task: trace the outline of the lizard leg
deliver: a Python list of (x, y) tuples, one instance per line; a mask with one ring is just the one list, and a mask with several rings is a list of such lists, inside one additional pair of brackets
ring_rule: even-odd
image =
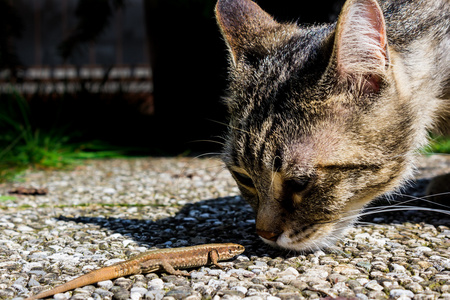
[(190, 276), (190, 273), (183, 271), (179, 270), (175, 270), (172, 265), (165, 260), (163, 259), (153, 259), (140, 263), (141, 269), (142, 269), (146, 272), (158, 271), (159, 270), (164, 270), (168, 273), (172, 275), (175, 275)]
[(181, 270), (175, 270), (171, 264), (170, 264), (165, 260), (161, 260), (161, 265), (164, 270), (168, 273), (173, 275), (190, 276), (190, 272), (185, 271)]
[(209, 252), (209, 258), (211, 262), (211, 264), (221, 269), (223, 269), (223, 267), (219, 264), (218, 263), (219, 256), (217, 250), (213, 250)]

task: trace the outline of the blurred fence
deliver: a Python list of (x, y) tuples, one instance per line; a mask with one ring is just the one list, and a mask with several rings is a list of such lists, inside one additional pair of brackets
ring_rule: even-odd
[(106, 68), (102, 66), (80, 66), (82, 67), (70, 66), (40, 67), (36, 66), (20, 70), (13, 77), (10, 70), (7, 69), (0, 71), (0, 93), (10, 93), (12, 88), (26, 96), (31, 94), (70, 93), (75, 93), (85, 90), (92, 93), (116, 93), (121, 92), (134, 94), (147, 93), (152, 93), (153, 89), (152, 80), (152, 75), (150, 67), (145, 65), (135, 66), (116, 66), (110, 68)]

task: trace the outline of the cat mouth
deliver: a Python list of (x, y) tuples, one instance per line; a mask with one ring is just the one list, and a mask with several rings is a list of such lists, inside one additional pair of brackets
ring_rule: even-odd
[(300, 252), (312, 252), (323, 249), (329, 248), (334, 246), (336, 242), (340, 239), (344, 231), (352, 225), (352, 221), (343, 222), (338, 220), (338, 221), (321, 222), (302, 226), (298, 230), (289, 229), (279, 234), (272, 236), (265, 234), (263, 235), (259, 234), (261, 239), (266, 243), (272, 246)]

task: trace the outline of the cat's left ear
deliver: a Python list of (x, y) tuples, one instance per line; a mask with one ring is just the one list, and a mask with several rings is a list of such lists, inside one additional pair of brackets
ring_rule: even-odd
[(260, 43), (260, 34), (266, 30), (269, 30), (278, 26), (279, 24), (267, 13), (254, 2), (250, 0), (218, 0), (215, 10), (217, 22), (227, 43), (229, 49), (234, 63), (237, 61), (239, 56), (246, 52), (249, 49)]
[(334, 58), (339, 78), (357, 88), (363, 93), (378, 91), (380, 87), (381, 78), (385, 73), (389, 64), (388, 48), (385, 23), (382, 10), (376, 0), (348, 0), (345, 4), (339, 17), (336, 30), (334, 49)]

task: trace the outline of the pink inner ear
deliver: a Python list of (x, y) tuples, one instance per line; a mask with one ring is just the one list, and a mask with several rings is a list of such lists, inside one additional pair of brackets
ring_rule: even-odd
[(366, 17), (374, 27), (373, 34), (373, 39), (379, 42), (379, 51), (376, 52), (375, 55), (378, 55), (379, 58), (385, 60), (386, 58), (386, 48), (387, 46), (385, 25), (383, 16), (378, 7), (373, 5), (369, 5), (370, 8), (363, 12), (366, 14)]
[(336, 47), (338, 71), (342, 76), (355, 75), (370, 74), (374, 75), (383, 73), (388, 60), (387, 55), (387, 42), (385, 25), (382, 12), (375, 0), (357, 0), (353, 1), (349, 1), (344, 8), (338, 24), (338, 35)]

